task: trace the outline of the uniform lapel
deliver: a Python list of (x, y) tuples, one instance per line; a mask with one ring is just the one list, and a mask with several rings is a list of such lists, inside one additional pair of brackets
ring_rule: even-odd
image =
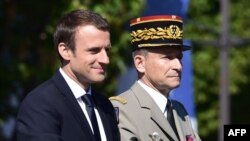
[(178, 134), (181, 141), (185, 141), (187, 139), (183, 138), (185, 137), (183, 131), (185, 131), (185, 129), (183, 129), (184, 127), (182, 124), (182, 122), (181, 117), (178, 116), (176, 111), (174, 108), (173, 113), (175, 122)]
[[(186, 111), (182, 112), (184, 107), (181, 106), (177, 103), (179, 102), (173, 102), (173, 112), (176, 125), (177, 129), (177, 131), (179, 135), (181, 141), (186, 141), (186, 136), (188, 135), (192, 135), (194, 134), (193, 131), (190, 119), (189, 118), (187, 115)], [(178, 111), (180, 112), (177, 112)]]
[(135, 94), (136, 92), (136, 97), (138, 97), (138, 100), (142, 108), (146, 108), (150, 110), (149, 112), (151, 112), (151, 117), (154, 122), (158, 125), (161, 130), (170, 136), (173, 140), (177, 141), (178, 139), (176, 135), (171, 127), (169, 123), (158, 106), (156, 104), (147, 92), (136, 82), (132, 87), (132, 92), (133, 90)]
[(80, 106), (74, 96), (72, 92), (66, 82), (58, 70), (57, 73), (53, 76), (52, 80), (53, 80), (56, 86), (61, 92), (64, 97), (64, 100), (65, 102), (72, 114), (75, 118), (79, 125), (82, 129), (84, 133), (89, 134), (89, 139), (91, 136), (93, 141), (94, 139), (92, 135), (93, 134), (91, 129), (85, 116)]
[(178, 139), (172, 128), (170, 124), (162, 113), (159, 109), (158, 107), (156, 108), (152, 108), (151, 111), (151, 115), (154, 122), (160, 127), (161, 127), (162, 130), (164, 130), (164, 132), (170, 136), (173, 140), (177, 141)]

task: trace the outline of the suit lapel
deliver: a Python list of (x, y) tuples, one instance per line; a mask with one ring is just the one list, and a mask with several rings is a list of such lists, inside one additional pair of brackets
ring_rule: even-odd
[(76, 120), (83, 130), (84, 133), (89, 134), (90, 138), (91, 136), (93, 141), (94, 139), (92, 135), (93, 134), (91, 129), (85, 116), (80, 106), (74, 96), (72, 92), (66, 82), (58, 70), (55, 75), (54, 75), (52, 79), (56, 86), (63, 96), (64, 98), (64, 100), (72, 114), (75, 118)]
[(142, 108), (146, 108), (150, 110), (148, 111), (151, 112), (151, 117), (154, 122), (158, 125), (161, 130), (167, 134), (174, 140), (178, 140), (178, 139), (172, 128), (160, 109), (147, 92), (136, 82), (131, 88), (134, 93), (136, 93), (135, 96), (138, 97), (138, 100)]

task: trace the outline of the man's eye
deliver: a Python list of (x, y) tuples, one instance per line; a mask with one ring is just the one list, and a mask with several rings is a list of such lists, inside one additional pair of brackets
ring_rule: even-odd
[(161, 58), (170, 59), (168, 60), (174, 59), (170, 56), (164, 56)]
[(170, 60), (172, 60), (176, 58), (180, 60), (184, 57), (181, 55), (177, 56), (173, 56), (170, 55), (162, 57)]
[(94, 54), (98, 53), (100, 50), (101, 49), (95, 48), (91, 48), (93, 49), (89, 49), (90, 52)]

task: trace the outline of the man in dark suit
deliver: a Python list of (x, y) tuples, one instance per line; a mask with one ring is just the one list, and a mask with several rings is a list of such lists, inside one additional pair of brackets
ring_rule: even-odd
[(177, 101), (168, 99), (171, 90), (178, 87), (181, 79), (182, 65), (181, 61), (183, 53), (181, 52), (191, 48), (182, 44), (182, 40), (183, 34), (181, 17), (173, 15), (155, 15), (153, 16), (140, 17), (132, 20), (130, 25), (132, 32), (131, 31), (132, 40), (131, 40), (133, 51), (133, 60), (138, 75), (138, 79), (131, 88), (118, 96), (109, 98), (114, 106), (117, 110), (117, 114), (119, 117), (119, 127), (122, 141), (192, 141), (200, 141), (198, 134), (193, 129), (191, 125), (190, 119), (183, 105)]
[(75, 10), (63, 16), (58, 23), (54, 35), (54, 43), (59, 55), (61, 62), (61, 66), (53, 76), (48, 80), (30, 92), (23, 101), (19, 110), (16, 128), (18, 141), (119, 141), (120, 137), (114, 110), (112, 105), (108, 99), (94, 90), (91, 86), (92, 83), (101, 82), (104, 80), (106, 67), (109, 63), (109, 59), (108, 52), (111, 47), (109, 26), (106, 20), (96, 13), (86, 10)]

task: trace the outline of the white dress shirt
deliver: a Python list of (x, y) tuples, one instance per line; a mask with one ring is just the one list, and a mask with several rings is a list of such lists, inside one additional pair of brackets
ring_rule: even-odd
[[(81, 97), (86, 94), (86, 91), (77, 83), (72, 79), (64, 72), (62, 68), (59, 69), (59, 70), (66, 82), (69, 86), (71, 90), (74, 95), (74, 96), (79, 104), (81, 108), (84, 113), (85, 117), (86, 117), (89, 124), (91, 128), (93, 133), (94, 133), (90, 119), (87, 112), (85, 103), (82, 101)], [(101, 140), (103, 141), (107, 141), (103, 125), (101, 121), (101, 119), (97, 109), (95, 107), (94, 109), (96, 116), (98, 124), (101, 137)], [(91, 91), (91, 86), (87, 93), (90, 94), (92, 94)]]

